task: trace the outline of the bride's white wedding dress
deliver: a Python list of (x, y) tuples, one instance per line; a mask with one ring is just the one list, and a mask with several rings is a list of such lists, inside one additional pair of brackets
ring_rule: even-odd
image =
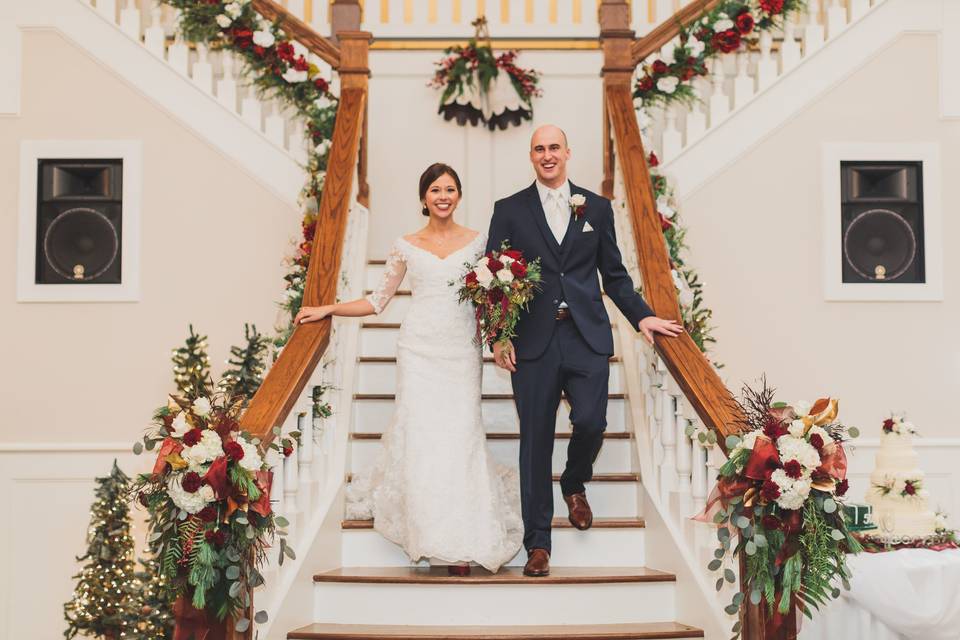
[(395, 413), (381, 440), (383, 448), (372, 471), (355, 479), (348, 491), (348, 518), (374, 518), (374, 528), (388, 539), (402, 547), (412, 560), (430, 559), (447, 563), (474, 562), (493, 572), (516, 554), (522, 542), (523, 530), (519, 507), (519, 484), (515, 470), (508, 470), (495, 462), (488, 451), (481, 415), (482, 350), (474, 342), (476, 327), (472, 305), (457, 303), (456, 287), (449, 284), (460, 279), (465, 261), (474, 262), (482, 253), (487, 239), (481, 233), (468, 244), (442, 259), (400, 237), (392, 246), (380, 286), (368, 298), (378, 315), (385, 308), (406, 275), (412, 294), (410, 307), (402, 323), (397, 342)]

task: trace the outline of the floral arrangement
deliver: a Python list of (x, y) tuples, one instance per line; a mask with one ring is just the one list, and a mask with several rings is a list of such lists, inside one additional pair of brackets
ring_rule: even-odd
[(482, 121), (490, 130), (507, 128), (510, 124), (519, 125), (522, 121), (533, 119), (532, 99), (543, 94), (538, 87), (539, 75), (536, 71), (523, 69), (516, 65), (517, 52), (511, 50), (496, 56), (490, 43), (486, 18), (481, 16), (472, 23), (476, 32), (466, 46), (454, 46), (445, 50), (443, 59), (435, 63), (437, 68), (429, 86), (443, 90), (438, 111), (448, 121), (454, 119), (463, 127), (468, 120), (473, 127)]
[(782, 28), (782, 21), (785, 16), (805, 8), (805, 0), (726, 0), (682, 29), (676, 46), (665, 50), (664, 55), (642, 65), (642, 73), (635, 86), (634, 97), (644, 106), (665, 105), (676, 101), (690, 103), (697, 99), (690, 80), (708, 73), (707, 62), (714, 57), (736, 51), (746, 42), (758, 37), (761, 32)]
[(458, 295), (459, 302), (470, 301), (474, 307), (477, 324), (477, 343), (482, 344), (495, 341), (505, 344), (516, 335), (515, 329), (519, 319), (521, 310), (526, 309), (538, 289), (541, 278), (539, 258), (531, 261), (525, 259), (521, 251), (510, 248), (508, 242), (504, 240), (499, 251), (488, 252), (478, 260), (476, 264), (465, 263), (466, 272), (460, 282), (452, 281), (451, 286), (459, 284)]
[[(168, 597), (222, 620), (229, 615), (237, 617), (236, 627), (239, 632), (250, 627), (244, 611), (250, 606), (250, 590), (264, 582), (258, 569), (275, 537), (279, 537), (280, 563), (296, 556), (285, 540), (287, 520), (272, 511), (269, 496), (272, 474), (264, 460), (259, 440), (239, 431), (239, 417), (243, 402), (220, 393), (211, 398), (201, 397), (192, 400), (172, 395), (167, 405), (155, 412), (154, 425), (134, 448), (135, 453), (158, 449), (152, 472), (139, 475), (131, 492), (151, 513), (150, 543), (158, 549), (161, 576), (169, 590)], [(279, 439), (266, 448), (292, 454), (292, 440)], [(266, 612), (257, 612), (256, 622), (265, 622)]]
[[(841, 593), (833, 583), (838, 578), (846, 589), (850, 575), (845, 558), (847, 553), (858, 553), (862, 548), (847, 528), (841, 507), (848, 487), (844, 443), (859, 433), (837, 422), (838, 400), (823, 397), (812, 405), (798, 402), (792, 406), (773, 401), (774, 392), (765, 386), (760, 392), (745, 388), (743, 405), (748, 427), (741, 435), (727, 437), (728, 460), (720, 469), (717, 485), (700, 520), (711, 520), (720, 526), (715, 558), (707, 567), (712, 571), (720, 570), (729, 554), (745, 558), (744, 592), (736, 593), (726, 612), (735, 614), (748, 596), (753, 605), (763, 604), (775, 627), (794, 604), (807, 615)], [(737, 579), (733, 570), (727, 567), (717, 582), (717, 589)], [(739, 636), (740, 623), (732, 630)]]
[(872, 486), (881, 496), (909, 500), (913, 499), (917, 500), (921, 499), (926, 500), (929, 496), (928, 492), (923, 488), (923, 477), (921, 472), (914, 472), (911, 474), (895, 474), (886, 476), (881, 483), (873, 483)]
[(918, 431), (913, 423), (906, 421), (902, 415), (891, 415), (891, 417), (884, 420), (882, 426), (882, 432), (885, 434), (910, 435), (917, 435)]

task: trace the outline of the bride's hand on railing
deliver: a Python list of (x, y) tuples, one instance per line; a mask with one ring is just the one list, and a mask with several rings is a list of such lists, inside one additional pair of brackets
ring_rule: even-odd
[(333, 314), (334, 308), (333, 304), (316, 307), (302, 307), (295, 316), (294, 324), (298, 325), (303, 323), (319, 321)]
[(681, 334), (684, 330), (683, 326), (674, 320), (668, 320), (653, 316), (649, 316), (639, 321), (639, 329), (648, 343), (653, 345), (653, 334), (656, 333), (671, 337), (675, 337)]

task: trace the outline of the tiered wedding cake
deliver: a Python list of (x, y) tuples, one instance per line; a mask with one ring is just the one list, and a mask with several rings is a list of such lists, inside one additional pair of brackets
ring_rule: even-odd
[(936, 516), (928, 507), (928, 492), (923, 488), (924, 474), (918, 465), (918, 454), (913, 450), (912, 439), (916, 432), (912, 424), (899, 417), (893, 417), (884, 421), (880, 448), (876, 456), (875, 468), (871, 475), (871, 486), (867, 493), (866, 501), (873, 506), (872, 518), (881, 535), (893, 538), (919, 538), (933, 535), (936, 530)]

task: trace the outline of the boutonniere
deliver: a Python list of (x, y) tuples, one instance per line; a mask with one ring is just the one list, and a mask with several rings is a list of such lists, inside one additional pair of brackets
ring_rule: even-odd
[(583, 194), (572, 194), (568, 201), (570, 208), (575, 219), (579, 220), (584, 215), (586, 199)]

